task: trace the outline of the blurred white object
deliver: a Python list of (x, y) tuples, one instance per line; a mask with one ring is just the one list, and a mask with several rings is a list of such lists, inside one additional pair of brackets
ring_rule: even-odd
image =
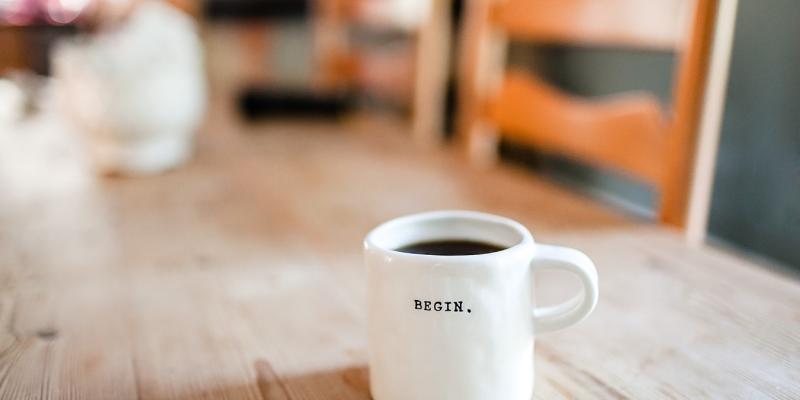
[(140, 174), (160, 172), (183, 163), (190, 155), (195, 131), (199, 124), (206, 105), (206, 89), (202, 50), (196, 26), (191, 17), (165, 2), (154, 0), (139, 1), (129, 16), (116, 26), (93, 35), (63, 43), (57, 48), (53, 58), (59, 101), (68, 118), (87, 134), (89, 146), (97, 165), (102, 171)]
[(6, 126), (16, 122), (21, 119), (24, 114), (26, 102), (26, 96), (23, 90), (17, 84), (10, 80), (6, 79), (0, 79), (0, 127)]
[(407, 30), (414, 30), (418, 28), (428, 16), (431, 1), (438, 1), (436, 0), (368, 0), (360, 3), (361, 8), (360, 11), (367, 20), (378, 21), (384, 21), (389, 24), (400, 27)]

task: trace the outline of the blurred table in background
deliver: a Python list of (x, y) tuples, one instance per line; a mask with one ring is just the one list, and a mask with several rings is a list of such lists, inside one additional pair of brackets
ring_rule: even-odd
[[(800, 398), (800, 286), (797, 281), (713, 248), (688, 248), (677, 233), (625, 217), (526, 172), (503, 166), (487, 171), (468, 170), (452, 152), (414, 150), (402, 124), (357, 117), (340, 123), (284, 122), (245, 126), (221, 118), (210, 122), (200, 137), (197, 156), (189, 165), (161, 176), (144, 178), (95, 178), (73, 136), (62, 133), (57, 122), (29, 121), (0, 135), (0, 398), (163, 399), (368, 399), (364, 269), (361, 262), (361, 239), (371, 227), (389, 218), (418, 211), (448, 208), (474, 209), (513, 217), (531, 228), (538, 240), (581, 248), (596, 261), (601, 278), (601, 298), (596, 313), (575, 328), (537, 338), (536, 398), (637, 398)], [(536, 280), (542, 302), (556, 301), (576, 284), (563, 276), (543, 274)]]

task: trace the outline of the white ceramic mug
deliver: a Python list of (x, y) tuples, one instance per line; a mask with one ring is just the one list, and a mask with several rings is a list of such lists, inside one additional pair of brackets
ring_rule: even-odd
[[(389, 221), (372, 230), (365, 239), (365, 257), (368, 273), (370, 364), (371, 393), (376, 400), (528, 400), (532, 398), (534, 377), (534, 335), (565, 328), (582, 320), (594, 309), (598, 296), (597, 272), (592, 262), (585, 254), (573, 249), (535, 243), (528, 229), (513, 220), (488, 214), (466, 211), (438, 211), (407, 216)], [(532, 273), (541, 268), (563, 269), (579, 276), (584, 291), (570, 300), (552, 307), (534, 308)], [(467, 240), (499, 245), (503, 250), (484, 254), (449, 256), (405, 253), (395, 250), (416, 243), (442, 240)]]

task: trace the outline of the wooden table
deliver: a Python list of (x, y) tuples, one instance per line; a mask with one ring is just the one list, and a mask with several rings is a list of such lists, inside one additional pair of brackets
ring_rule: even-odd
[[(474, 209), (510, 216), (528, 225), (540, 241), (581, 247), (596, 261), (601, 279), (601, 299), (594, 315), (576, 327), (537, 339), (536, 399), (800, 398), (800, 286), (797, 281), (716, 249), (687, 247), (677, 234), (612, 212), (590, 200), (520, 170), (504, 167), (489, 171), (473, 171), (447, 152), (413, 150), (402, 134), (392, 132), (391, 124), (356, 121), (342, 124), (278, 124), (223, 129), (212, 125), (200, 139), (198, 156), (190, 165), (162, 176), (145, 178), (94, 178), (75, 142), (45, 122), (32, 122), (12, 132), (0, 131), (0, 399), (54, 398), (79, 399), (367, 399), (364, 272), (360, 255), (362, 235), (381, 221), (407, 213), (442, 208)], [(536, 280), (543, 302), (554, 301), (578, 284), (554, 273)]]

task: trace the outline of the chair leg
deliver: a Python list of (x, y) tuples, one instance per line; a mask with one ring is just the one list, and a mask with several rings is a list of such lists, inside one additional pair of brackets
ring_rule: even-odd
[(356, 60), (353, 56), (349, 43), (348, 34), (348, 26), (350, 22), (345, 12), (346, 1), (340, 0), (317, 0), (312, 3), (314, 7), (313, 23), (313, 40), (315, 67), (314, 77), (312, 79), (312, 87), (321, 91), (334, 91), (340, 89), (349, 89), (354, 78)]
[(250, 22), (241, 28), (240, 39), (240, 44), (244, 61), (241, 65), (241, 73), (246, 85), (258, 85), (271, 80), (273, 71), (270, 71), (270, 66), (264, 61), (268, 59), (267, 54), (271, 50), (272, 40), (272, 27), (266, 24), (257, 22)]
[(458, 88), (459, 92), (459, 133), (469, 160), (472, 165), (487, 166), (497, 163), (498, 155), (498, 135), (494, 126), (484, 122), (483, 104), (499, 88), (502, 81), (507, 49), (507, 38), (490, 25), (491, 1), (485, 0), (465, 1), (464, 19), (462, 23), (459, 47)]
[(451, 0), (431, 0), (429, 14), (418, 35), (412, 108), (412, 135), (416, 143), (424, 147), (439, 146), (443, 141), (443, 117), (445, 113), (445, 106), (449, 66), (450, 28), (450, 16)]
[(465, 140), (466, 153), (471, 164), (481, 167), (487, 167), (496, 164), (499, 158), (498, 150), (499, 142), (499, 137), (495, 128), (489, 124), (481, 122), (474, 122), (467, 133)]

